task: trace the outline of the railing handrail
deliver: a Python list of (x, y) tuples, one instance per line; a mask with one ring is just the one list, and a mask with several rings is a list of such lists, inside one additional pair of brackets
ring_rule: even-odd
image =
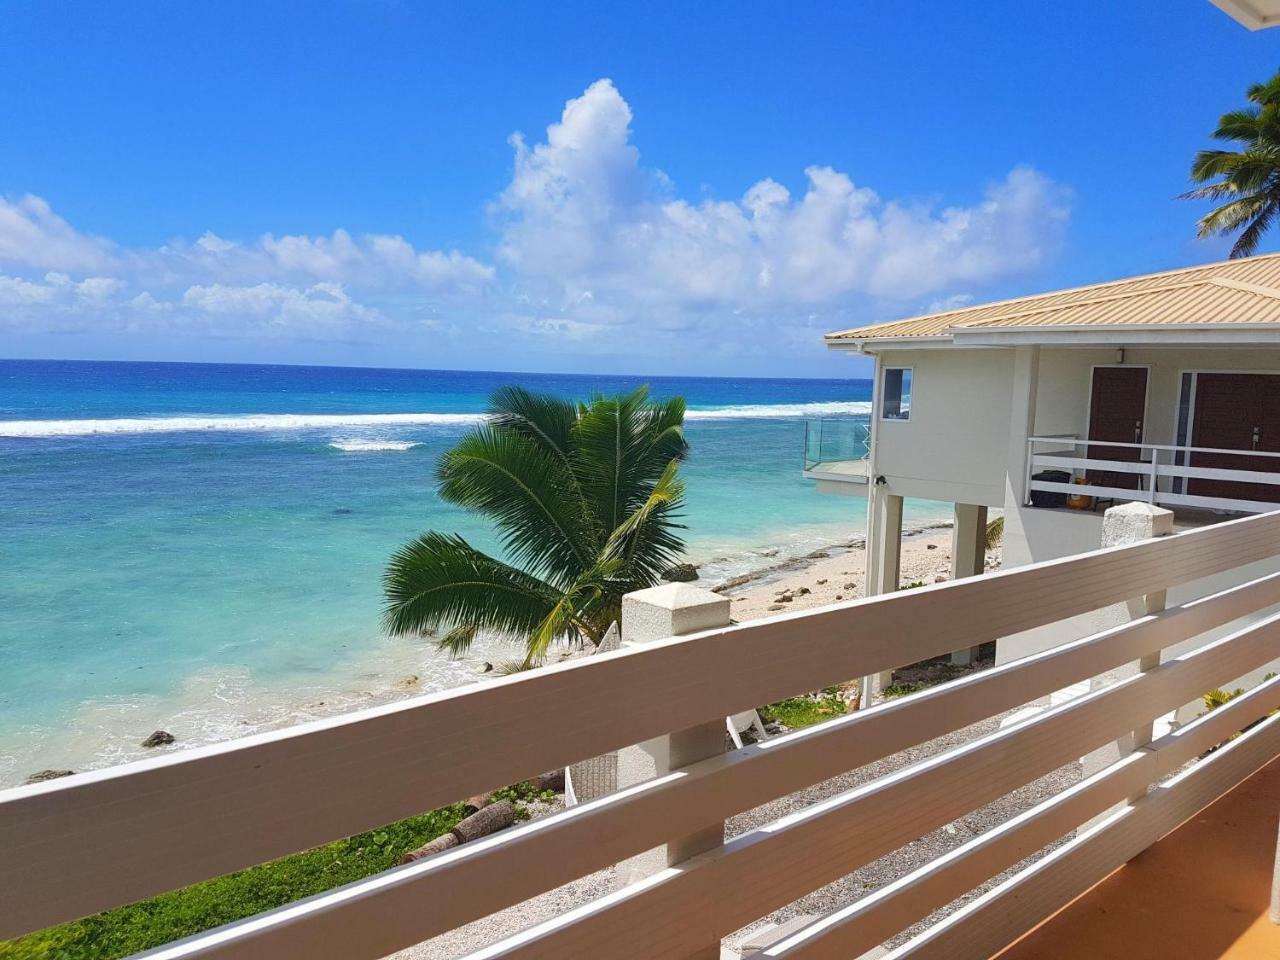
[[(21, 870), (0, 871), (0, 938), (80, 916), (369, 828), (591, 756), (764, 703), (1016, 633), (1274, 556), (1280, 551), (1280, 512), (979, 577), (721, 628), (266, 734), (0, 793), (0, 847)], [(677, 834), (936, 736), (1280, 602), (1280, 573), (932, 690), (704, 762), (556, 815), (165, 950), (164, 957), (378, 956), (545, 890)], [(1092, 717), (1089, 737), (1109, 739), (1117, 732), (1280, 655), (1280, 623), (1274, 617), (1071, 707), (958, 750), (911, 773), (943, 799), (961, 784), (973, 799), (971, 758), (1007, 756), (1005, 744), (1026, 744), (1018, 771), (1038, 770), (1033, 729), (1055, 730), (1057, 756), (1085, 749), (1073, 718)], [(740, 863), (753, 878), (781, 851), (791, 877), (753, 884), (745, 903), (713, 907), (717, 925), (838, 868), (841, 843), (876, 843), (879, 797), (898, 797), (886, 808), (899, 815), (904, 800), (886, 786), (787, 819), (788, 827), (736, 839), (697, 860), (675, 887), (665, 879), (576, 915), (580, 937), (605, 936), (594, 917), (608, 909), (658, 927), (671, 890), (725, 889)], [(830, 840), (831, 854), (811, 863), (804, 852), (814, 831)], [(501, 956), (553, 956), (523, 940)], [(927, 815), (948, 816), (961, 797), (950, 797)], [(935, 769), (954, 771), (962, 780), (941, 782)], [(1261, 710), (1276, 685), (1251, 702)]]
[(1070, 442), (1072, 446), (1098, 446), (1192, 453), (1207, 453), (1280, 458), (1280, 452), (1224, 448), (1201, 447), (1182, 445), (1174, 445), (1140, 442), (1124, 442), (1093, 440), (1063, 435), (1058, 437), (1034, 436), (1028, 437), (1028, 443), (1057, 443)]

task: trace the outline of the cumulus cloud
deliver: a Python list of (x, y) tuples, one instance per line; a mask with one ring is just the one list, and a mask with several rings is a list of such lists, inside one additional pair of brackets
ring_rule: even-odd
[(678, 342), (693, 349), (718, 349), (726, 342), (769, 344), (770, 350), (816, 343), (816, 331), (932, 304), (960, 305), (986, 284), (1038, 270), (1058, 251), (1070, 210), (1067, 190), (1028, 165), (999, 171), (965, 203), (887, 198), (841, 169), (820, 163), (760, 179), (736, 197), (685, 199), (667, 174), (644, 162), (632, 138), (633, 111), (610, 80), (599, 80), (568, 102), (540, 140), (512, 135), (514, 162), (510, 181), (493, 202), (497, 265), (460, 250), (423, 249), (390, 232), (355, 235), (341, 228), (319, 235), (267, 233), (252, 239), (226, 238), (211, 232), (149, 248), (131, 248), (78, 231), (39, 197), (0, 198), (0, 324), (76, 328), (155, 329), (338, 336), (360, 329), (425, 329), (460, 340), (475, 335), (574, 342), (578, 350), (617, 349), (619, 333), (633, 342), (641, 328), (650, 350)]
[(128, 249), (109, 240), (88, 236), (57, 215), (44, 199), (29, 195), (14, 199), (0, 198), (0, 267), (14, 273), (0, 273), (0, 305), (9, 309), (0, 318), (0, 327), (55, 330), (104, 329), (136, 330), (177, 323), (202, 331), (217, 317), (221, 330), (234, 334), (237, 318), (246, 332), (271, 328), (313, 335), (339, 332), (387, 321), (381, 310), (359, 298), (386, 296), (481, 298), (495, 277), (494, 267), (456, 251), (419, 250), (401, 236), (380, 233), (355, 237), (340, 228), (328, 236), (266, 234), (246, 244), (207, 232), (193, 242), (176, 241), (154, 248)]
[(10, 200), (0, 196), (0, 262), (44, 270), (79, 271), (96, 271), (114, 265), (114, 247), (109, 241), (81, 234), (55, 213), (44, 199), (30, 194)]
[(341, 284), (321, 282), (304, 289), (269, 283), (240, 287), (219, 284), (189, 287), (183, 295), (181, 304), (210, 315), (245, 317), (264, 320), (281, 327), (298, 327), (313, 331), (318, 328), (342, 328), (353, 322), (373, 322), (379, 319), (378, 311), (353, 301)]
[(610, 81), (600, 80), (567, 104), (559, 121), (548, 127), (545, 141), (530, 147), (521, 136), (512, 137), (516, 160), (512, 181), (499, 200), (504, 220), (500, 256), (518, 275), (543, 282), (544, 297), (571, 313), (586, 301), (598, 315), (609, 303), (619, 307), (714, 308), (755, 312), (829, 304), (857, 295), (906, 300), (1021, 273), (1041, 265), (1056, 251), (1067, 216), (1066, 191), (1038, 172), (1021, 165), (987, 187), (981, 201), (967, 207), (888, 201), (829, 165), (806, 168), (804, 191), (797, 197), (775, 179), (759, 180), (738, 199), (691, 202), (675, 196), (670, 180), (661, 171), (645, 168), (631, 139), (632, 110)]

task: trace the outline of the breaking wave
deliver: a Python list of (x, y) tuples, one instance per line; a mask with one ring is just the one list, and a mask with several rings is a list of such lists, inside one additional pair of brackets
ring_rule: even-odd
[(215, 416), (185, 416), (144, 418), (0, 421), (0, 437), (17, 438), (70, 437), (119, 434), (244, 431), (288, 431), (345, 427), (390, 426), (468, 425), (483, 421), (483, 415), (474, 413), (404, 413), (398, 414), (266, 414)]
[(725, 407), (687, 410), (685, 419), (696, 420), (729, 419), (790, 419), (820, 417), (863, 416), (870, 414), (871, 404), (865, 401), (848, 402), (832, 401), (788, 404), (748, 405), (734, 405)]
[[(311, 429), (402, 426), (464, 426), (483, 422), (485, 414), (460, 412), (452, 413), (424, 412), (420, 413), (337, 414), (271, 414), (146, 417), (102, 419), (28, 420), (0, 421), (0, 438), (47, 438), (126, 434), (147, 434), (192, 432), (269, 431), (284, 432)], [(715, 408), (688, 409), (687, 420), (790, 419), (814, 417), (865, 416), (871, 409), (867, 401), (750, 405), (733, 405)], [(375, 449), (408, 449), (401, 446), (382, 446)]]
[(329, 446), (340, 451), (353, 453), (395, 451), (404, 451), (423, 445), (419, 442), (411, 441), (377, 440), (345, 439), (330, 441)]

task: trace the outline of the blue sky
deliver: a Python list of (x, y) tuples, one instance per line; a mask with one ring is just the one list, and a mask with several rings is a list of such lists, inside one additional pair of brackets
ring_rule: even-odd
[(936, 308), (1218, 259), (1229, 244), (1194, 240), (1195, 205), (1178, 200), (1190, 160), (1221, 113), (1240, 104), (1244, 88), (1280, 67), (1280, 31), (1248, 32), (1204, 0), (1031, 4), (1025, 2), (496, 4), (326, 3), (64, 3), (6, 3), (0, 46), (0, 355), (366, 364), (441, 367), (818, 376), (859, 374), (857, 364), (821, 348), (822, 331)]

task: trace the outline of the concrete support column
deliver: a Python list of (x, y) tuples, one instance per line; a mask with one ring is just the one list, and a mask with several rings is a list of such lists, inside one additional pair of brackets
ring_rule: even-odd
[[(985, 566), (986, 550), (985, 540), (987, 520), (987, 506), (957, 503), (954, 506), (954, 520), (952, 532), (952, 551), (951, 578), (955, 580), (982, 574)], [(952, 664), (968, 665), (978, 658), (978, 646), (955, 651), (951, 655)]]
[[(1134, 502), (1112, 507), (1104, 513), (1101, 547), (1109, 547), (1138, 542), (1173, 533), (1173, 512), (1147, 503)], [(1154, 718), (1120, 740), (1102, 747), (1083, 758), (1083, 776), (1087, 777), (1152, 742)], [(1161, 590), (1131, 600), (1127, 603), (1129, 619), (1134, 619), (1165, 610), (1167, 591)], [(1094, 680), (1097, 685), (1108, 684), (1118, 679), (1155, 668), (1160, 662), (1160, 653), (1156, 652)]]
[(869, 564), (866, 593), (870, 596), (893, 592), (898, 589), (900, 577), (900, 560), (902, 533), (903, 497), (887, 493), (881, 486), (874, 490), (876, 518), (875, 540), (867, 544)]
[[(670, 637), (730, 625), (730, 602), (727, 597), (683, 583), (675, 583), (651, 588), (628, 594), (623, 598), (621, 631), (623, 647), (633, 647)], [(620, 789), (724, 752), (727, 732), (724, 717), (652, 740), (618, 751), (618, 785)], [(688, 836), (672, 838), (666, 845), (633, 857), (619, 865), (619, 877), (623, 883), (630, 883), (724, 843), (724, 830), (722, 822)], [(707, 948), (706, 957), (719, 958), (719, 942)]]
[[(888, 493), (884, 486), (875, 484), (874, 479), (869, 494), (869, 519), (866, 549), (866, 595), (871, 596), (894, 592), (898, 589), (900, 578), (900, 561), (902, 534), (903, 497)], [(882, 688), (891, 682), (891, 672), (884, 672), (875, 677), (864, 677), (861, 684), (860, 708), (869, 705), (875, 683)]]

